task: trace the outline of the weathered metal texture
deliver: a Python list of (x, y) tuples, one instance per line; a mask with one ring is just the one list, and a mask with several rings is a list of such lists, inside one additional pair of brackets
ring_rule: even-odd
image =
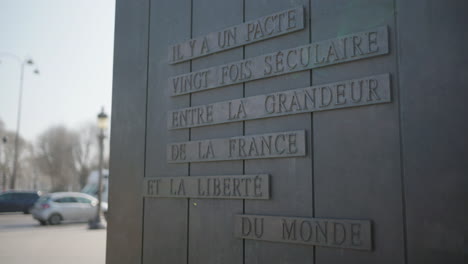
[[(465, 80), (462, 70), (468, 68), (462, 45), (468, 41), (468, 33), (464, 28), (468, 3), (407, 2), (398, 0), (351, 1), (347, 0), (243, 1), (197, 0), (123, 1), (117, 1), (113, 127), (111, 161), (110, 211), (107, 263), (243, 263), (247, 264), (272, 263), (463, 263), (466, 258), (467, 184), (468, 131)], [(167, 51), (171, 45), (257, 19), (299, 6), (304, 10), (304, 29), (179, 63), (169, 64)], [(386, 95), (377, 94), (384, 104), (353, 105), (345, 95), (341, 96), (337, 82), (369, 78), (378, 78)], [(256, 136), (269, 134), (281, 140), (287, 131), (299, 131), (300, 139), (291, 141), (302, 148), (299, 156), (265, 155), (261, 160)], [(190, 123), (174, 126), (167, 119), (167, 113), (211, 106), (214, 120), (199, 127)], [(300, 110), (294, 99), (305, 87), (316, 87), (315, 91), (331, 94), (335, 100), (314, 109)], [(255, 193), (255, 183), (237, 191), (235, 179), (248, 179), (249, 175), (268, 175), (268, 196), (247, 197), (247, 188)], [(319, 63), (302, 68), (292, 59), (298, 47), (318, 47), (311, 44), (320, 44), (319, 55), (311, 58)], [(169, 89), (168, 80), (177, 76), (193, 76), (184, 80), (195, 88), (194, 80), (206, 80), (206, 88), (197, 82), (197, 89)], [(171, 159), (173, 146), (185, 145), (185, 159)], [(308, 231), (327, 226), (328, 241), (318, 235), (325, 233)], [(208, 80), (206, 69), (219, 69), (219, 75)], [(213, 188), (211, 198), (202, 185), (210, 180)], [(251, 67), (253, 78), (235, 71)], [(210, 141), (214, 153), (223, 153), (220, 159), (214, 158), (208, 147)], [(263, 57), (255, 67), (246, 62)], [(285, 141), (276, 152), (287, 151)], [(255, 222), (264, 224), (264, 229), (255, 229)], [(323, 84), (334, 84), (328, 91)], [(195, 147), (187, 152), (189, 144)]]
[(114, 264), (141, 263), (143, 202), (141, 198), (141, 181), (144, 176), (145, 152), (146, 93), (148, 53), (148, 0), (137, 0), (133, 1), (116, 1), (116, 13), (113, 78), (112, 115), (110, 163), (111, 179), (109, 183), (109, 206), (107, 228), (107, 243), (106, 262)]
[(173, 163), (202, 162), (215, 161), (238, 160), (291, 157), (303, 156), (306, 155), (306, 140), (305, 131), (286, 131), (288, 132), (273, 133), (226, 138), (213, 139), (183, 142), (168, 144), (167, 149), (167, 163)]
[[(142, 150), (145, 154), (145, 178), (187, 175), (188, 169), (188, 164), (167, 164), (164, 150), (167, 142), (189, 140), (189, 131), (178, 131), (170, 133), (162, 128), (166, 118), (160, 114), (170, 109), (190, 106), (190, 96), (183, 96), (167, 101), (169, 95), (161, 89), (165, 84), (164, 80), (170, 76), (190, 71), (190, 63), (186, 62), (171, 66), (167, 65), (167, 47), (174, 41), (182, 41), (191, 37), (191, 0), (185, 0), (181, 1), (165, 0), (151, 2), (149, 28), (149, 47), (148, 51), (149, 61), (147, 91), (146, 149)], [(143, 264), (150, 263), (164, 263), (181, 264), (187, 262), (188, 214), (188, 202), (183, 199), (144, 199), (144, 216), (142, 234), (143, 232)], [(142, 181), (140, 181), (140, 199), (142, 199), (141, 192)]]
[[(313, 217), (313, 197), (312, 164), (313, 151), (308, 151), (306, 156), (293, 158), (245, 160), (245, 174), (270, 173), (272, 182), (271, 195), (271, 200), (245, 200), (245, 214)], [(245, 264), (254, 264), (267, 263), (271, 264), (290, 263), (314, 263), (314, 249), (309, 246), (284, 243), (274, 243), (263, 241), (245, 240)], [(311, 132), (312, 125), (310, 112), (301, 114), (254, 120), (245, 121), (245, 135), (279, 132), (287, 130), (305, 130), (307, 137), (307, 150), (313, 150), (311, 140), (314, 136)], [(245, 46), (245, 58), (250, 58), (300, 46), (310, 43), (310, 18), (309, 14), (310, 8), (309, 1), (297, 1), (293, 3), (304, 5), (306, 16), (305, 29), (292, 34), (284, 35), (274, 39), (260, 42)], [(310, 71), (302, 71), (245, 83), (245, 97), (281, 92), (311, 86)], [(289, 1), (247, 1), (245, 3), (245, 19), (250, 20), (278, 10), (286, 9), (290, 5)], [(355, 76), (349, 79), (365, 76)], [(347, 217), (345, 214), (339, 217)], [(329, 37), (320, 40), (333, 38)], [(345, 79), (335, 79), (335, 81)]]
[(304, 28), (304, 10), (302, 6), (299, 6), (262, 17), (240, 24), (201, 36), (179, 43), (170, 46), (168, 52), (169, 64), (177, 63), (216, 53), (270, 38), (300, 30)]
[(251, 215), (235, 215), (236, 220), (234, 228), (234, 233), (236, 237), (244, 239), (308, 245), (313, 246), (332, 247), (336, 248), (364, 250), (370, 251), (372, 248), (372, 237), (371, 222), (368, 220), (332, 219), (318, 218), (306, 218), (275, 216)]
[(333, 65), (377, 56), (389, 53), (388, 42), (388, 31), (386, 25), (366, 31), (353, 33), (336, 38), (320, 41), (307, 45), (303, 45), (293, 48), (280, 50), (270, 53), (250, 58), (189, 73), (171, 77), (168, 81), (168, 88), (172, 96), (181, 95), (225, 86), (233, 84), (245, 82), (301, 71)]
[(399, 77), (401, 108), (402, 153), (406, 220), (407, 246), (407, 263), (457, 263), (468, 263), (468, 108), (467, 104), (468, 92), (467, 86), (468, 58), (466, 47), (468, 40), (468, 32), (466, 28), (468, 21), (468, 1), (403, 1), (397, 0), (397, 10), (399, 63)]
[(269, 199), (270, 195), (269, 191), (270, 185), (268, 174), (261, 174), (257, 175), (230, 175), (216, 176), (164, 177), (153, 177), (145, 179), (143, 183), (143, 196), (157, 198), (184, 198), (239, 199)]
[[(401, 176), (399, 122), (399, 87), (396, 81), (391, 83), (392, 89), (392, 103), (313, 113), (314, 179), (315, 217), (359, 219), (370, 219), (373, 223), (374, 246), (371, 254), (352, 250), (342, 250), (339, 254), (335, 248), (316, 247), (316, 263), (347, 263), (351, 264), (378, 263), (404, 263), (404, 238), (402, 189)], [(347, 79), (359, 76), (386, 73), (390, 73), (394, 80), (398, 80), (397, 67), (397, 51), (395, 43), (396, 36), (394, 0), (358, 1), (335, 0), (324, 1), (312, 0), (312, 42), (374, 26), (387, 25), (389, 33), (389, 55), (316, 69), (312, 71), (312, 84), (324, 83), (340, 79)]]
[(312, 87), (289, 90), (284, 92), (280, 92), (215, 103), (170, 111), (167, 114), (167, 125), (168, 129), (177, 129), (186, 128), (257, 119), (312, 112), (383, 103), (391, 102), (390, 79), (389, 73), (357, 79), (318, 85)]
[[(192, 264), (213, 264), (220, 263), (233, 264), (242, 263), (243, 247), (243, 242), (232, 235), (233, 214), (243, 213), (243, 200), (225, 199), (189, 199), (189, 221), (188, 262)], [(193, 0), (192, 36), (202, 35), (247, 21), (243, 19), (243, 1), (197, 0)], [(209, 175), (243, 175), (243, 161), (224, 161), (204, 163), (190, 163), (189, 176)], [(190, 129), (190, 140), (203, 140), (217, 138), (241, 136), (243, 129), (241, 122), (216, 126), (195, 128)], [(243, 93), (242, 84), (227, 87), (210, 92), (204, 92), (191, 95), (191, 106), (213, 103), (242, 97)], [(241, 60), (243, 56), (242, 48), (235, 48), (230, 50), (193, 60), (191, 71), (195, 71), (227, 62)], [(158, 88), (167, 89), (167, 78), (161, 81), (166, 83)], [(165, 122), (160, 122), (161, 129), (167, 129)], [(171, 100), (175, 97), (166, 96), (164, 100)], [(165, 153), (165, 148), (161, 148), (160, 152)], [(162, 118), (165, 118), (165, 113), (160, 113)], [(283, 10), (296, 6), (296, 5), (283, 9)], [(278, 9), (274, 12), (282, 11)], [(175, 141), (165, 143), (175, 143)], [(167, 110), (178, 109), (172, 108)]]

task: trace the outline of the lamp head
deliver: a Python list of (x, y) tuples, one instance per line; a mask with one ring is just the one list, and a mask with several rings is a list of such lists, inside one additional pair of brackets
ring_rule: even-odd
[(98, 115), (97, 117), (98, 119), (98, 127), (101, 129), (106, 129), (108, 126), (108, 116), (104, 111), (104, 107), (102, 107), (101, 111)]

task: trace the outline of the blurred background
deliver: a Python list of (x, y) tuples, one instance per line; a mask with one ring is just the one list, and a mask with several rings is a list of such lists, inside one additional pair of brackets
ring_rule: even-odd
[[(109, 0), (40, 0), (0, 0), (0, 194), (0, 263), (25, 263), (29, 261), (23, 252), (25, 248), (29, 250), (37, 263), (56, 263), (50, 260), (67, 261), (71, 253), (79, 264), (86, 258), (88, 263), (104, 263), (105, 235), (105, 219), (107, 208), (108, 162), (111, 107), (115, 1)], [(35, 243), (33, 232), (47, 232), (47, 236), (55, 236), (54, 243), (60, 247), (60, 239), (67, 239), (82, 249), (78, 252), (73, 251), (68, 254), (65, 249), (49, 251)], [(73, 204), (82, 213), (88, 210), (86, 217), (77, 212), (65, 213)], [(36, 238), (41, 241), (44, 235), (39, 233)], [(59, 222), (51, 221), (56, 215)], [(81, 197), (79, 193), (91, 195)], [(87, 252), (84, 245), (91, 248)], [(86, 237), (89, 241), (80, 241)], [(53, 193), (61, 193), (58, 197)]]

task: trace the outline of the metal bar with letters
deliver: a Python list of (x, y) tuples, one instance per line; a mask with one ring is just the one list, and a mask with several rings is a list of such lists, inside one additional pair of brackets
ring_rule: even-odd
[(274, 93), (249, 97), (186, 108), (174, 110), (167, 113), (167, 123), (168, 129), (178, 129), (249, 120), (304, 113), (376, 104), (391, 102), (390, 77), (390, 73), (378, 75), (370, 76), (358, 79), (349, 80)]
[(218, 31), (209, 33), (207, 35), (201, 36), (179, 43), (170, 46), (168, 58), (170, 64), (178, 63), (241, 46), (275, 37), (304, 29), (304, 8), (301, 6), (272, 14)]
[(167, 163), (173, 163), (202, 162), (212, 161), (252, 159), (273, 158), (280, 158), (306, 156), (306, 139), (304, 129), (297, 131), (293, 131), (245, 136), (226, 138), (221, 138), (204, 140), (173, 143), (167, 145)]
[(172, 177), (155, 177), (145, 178), (143, 185), (143, 197), (166, 198), (200, 198), (223, 199), (269, 199), (270, 195), (270, 183), (268, 174), (259, 174), (257, 175), (232, 175), (210, 176), (194, 176)]
[(372, 238), (371, 221), (367, 220), (336, 219), (314, 218), (305, 218), (274, 216), (248, 215), (236, 215), (235, 220), (234, 233), (237, 238), (266, 241), (329, 247), (363, 250), (372, 250)]
[(388, 32), (387, 26), (384, 26), (370, 30), (351, 34), (302, 46), (275, 52), (239, 61), (213, 67), (168, 78), (168, 87), (170, 96), (176, 96), (216, 88), (239, 83), (281, 75), (294, 72), (306, 70), (352, 61), (383, 55), (389, 53)]

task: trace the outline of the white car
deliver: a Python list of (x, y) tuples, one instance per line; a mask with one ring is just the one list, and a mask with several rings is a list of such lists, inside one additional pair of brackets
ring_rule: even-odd
[[(60, 192), (56, 193), (53, 193), (42, 196), (35, 204), (31, 212), (34, 218), (39, 221), (41, 225), (49, 224), (54, 225), (59, 224), (63, 221), (88, 221), (95, 218), (97, 211), (97, 206), (98, 200), (92, 196), (83, 193), (71, 192)], [(101, 206), (103, 212), (107, 212), (107, 203), (103, 202), (102, 201)]]

